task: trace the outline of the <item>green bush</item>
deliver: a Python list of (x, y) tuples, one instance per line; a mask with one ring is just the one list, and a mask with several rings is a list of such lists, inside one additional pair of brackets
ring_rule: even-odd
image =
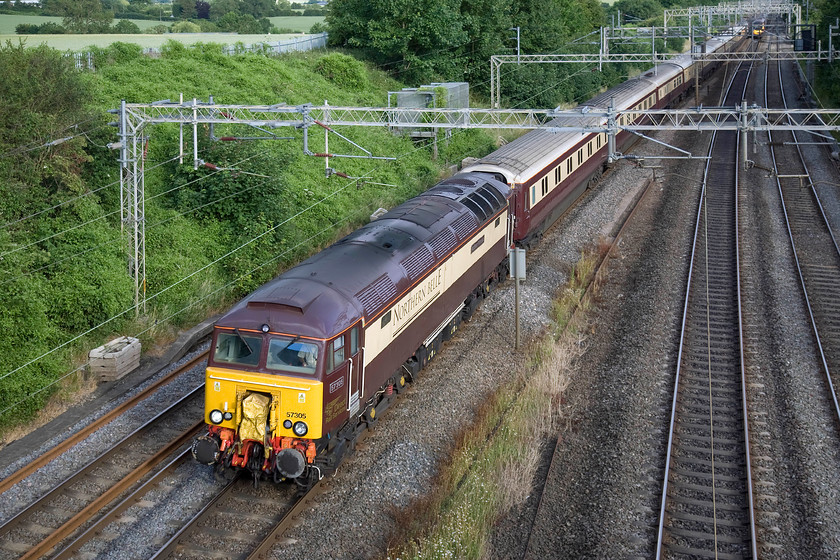
[(347, 88), (353, 90), (362, 90), (368, 88), (368, 83), (366, 69), (363, 63), (349, 56), (339, 53), (330, 53), (320, 57), (316, 67), (317, 72), (340, 87)]
[(181, 21), (172, 25), (171, 30), (172, 33), (201, 33), (201, 27), (197, 24), (193, 23), (189, 21)]
[(121, 20), (113, 26), (113, 32), (119, 34), (137, 34), (142, 33), (138, 25), (131, 21), (123, 19)]

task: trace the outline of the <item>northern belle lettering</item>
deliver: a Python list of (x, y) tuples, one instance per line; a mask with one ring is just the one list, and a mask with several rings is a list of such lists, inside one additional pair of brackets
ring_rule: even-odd
[(394, 327), (397, 331), (415, 317), (425, 305), (439, 296), (441, 292), (443, 281), (443, 269), (441, 268), (436, 271), (402, 301), (393, 308), (394, 321), (395, 321)]

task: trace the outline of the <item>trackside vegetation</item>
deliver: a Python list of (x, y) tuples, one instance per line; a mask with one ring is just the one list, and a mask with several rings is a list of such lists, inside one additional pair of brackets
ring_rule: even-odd
[(550, 324), (542, 335), (533, 340), (524, 355), (528, 356), (514, 380), (496, 390), (477, 413), (472, 423), (462, 430), (448, 462), (441, 467), (431, 492), (397, 514), (398, 532), (392, 536), (388, 557), (393, 559), (484, 558), (494, 525), (506, 512), (522, 503), (533, 490), (532, 483), (544, 446), (552, 440), (564, 419), (562, 401), (574, 360), (580, 353), (582, 333), (591, 299), (597, 295), (596, 268), (606, 254), (607, 245), (602, 244), (584, 252), (570, 273), (566, 285), (560, 288), (553, 301)]
[[(183, 96), (229, 104), (324, 103), (355, 106), (386, 105), (386, 92), (404, 85), (344, 54), (320, 52), (273, 57), (251, 54), (224, 56), (219, 45), (203, 44), (190, 48), (174, 42), (167, 44), (160, 58), (143, 57), (138, 46), (120, 43), (96, 52), (97, 73), (78, 73), (58, 50), (10, 45), (0, 46), (0, 98), (5, 99), (0, 119), (0, 321), (4, 349), (0, 363), (0, 426), (5, 428), (31, 419), (49, 399), (74, 398), (67, 390), (83, 376), (73, 368), (85, 362), (88, 350), (117, 335), (139, 335), (146, 345), (173, 336), (177, 329), (221, 311), (295, 262), (360, 225), (379, 207), (389, 208), (438, 181), (446, 164), (493, 150), (492, 138), (478, 131), (464, 131), (439, 144), (440, 160), (432, 161), (431, 148), (383, 129), (359, 128), (341, 131), (375, 155), (395, 157), (395, 161), (332, 158), (329, 165), (351, 178), (326, 177), (323, 159), (303, 155), (301, 131), (294, 129), (261, 130), (218, 126), (199, 129), (199, 159), (211, 165), (193, 169), (191, 130), (183, 163), (178, 163), (178, 128), (174, 125), (149, 126), (145, 131), (147, 311), (134, 317), (134, 281), (128, 273), (128, 239), (121, 229), (118, 153), (107, 145), (118, 140), (109, 109), (119, 108), (120, 100), (146, 103)], [(337, 137), (331, 137), (329, 147), (333, 153), (360, 155), (361, 151)], [(310, 134), (310, 150), (324, 152), (324, 130)], [(292, 137), (288, 139), (217, 141), (211, 135), (217, 137)]]

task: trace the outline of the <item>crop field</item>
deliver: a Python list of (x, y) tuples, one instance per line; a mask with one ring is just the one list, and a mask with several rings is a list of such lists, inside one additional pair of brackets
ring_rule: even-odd
[[(0, 14), (0, 35), (6, 35), (15, 34), (15, 27), (20, 23), (40, 25), (47, 22), (62, 23), (62, 17), (23, 15), (14, 15)], [(163, 21), (151, 20), (129, 20), (138, 25), (141, 30), (147, 29), (162, 23), (168, 24), (172, 21), (164, 19)]]
[[(61, 23), (63, 19), (59, 17), (24, 15), (12, 15), (0, 14), (0, 35), (10, 35), (15, 33), (15, 27), (22, 23), (39, 25), (48, 22)], [(269, 18), (273, 25), (281, 29), (287, 29), (297, 32), (307, 32), (316, 23), (323, 22), (325, 18), (321, 16), (284, 16)], [(138, 25), (141, 30), (147, 29), (160, 24), (171, 24), (173, 20), (165, 17), (161, 21), (155, 20), (129, 20)]]
[[(240, 35), (233, 33), (145, 34), (100, 34), (78, 35), (69, 34), (49, 35), (15, 35), (15, 27), (20, 23), (41, 24), (50, 21), (61, 24), (62, 18), (56, 17), (21, 15), (0, 15), (0, 43), (4, 44), (8, 40), (15, 44), (22, 39), (29, 47), (44, 44), (59, 50), (82, 51), (91, 46), (106, 47), (115, 42), (123, 42), (137, 44), (145, 48), (158, 48), (168, 40), (172, 39), (187, 45), (200, 42), (229, 44), (238, 43), (248, 44), (289, 40), (300, 35), (284, 34), (264, 34)], [(322, 16), (292, 16), (268, 18), (279, 28), (307, 33), (313, 24), (324, 21)], [(162, 23), (156, 20), (130, 20), (137, 24), (141, 31)], [(163, 23), (172, 23), (164, 18)]]
[(268, 18), (272, 23), (275, 26), (280, 29), (288, 29), (295, 31), (308, 33), (311, 27), (316, 23), (323, 22), (325, 18), (322, 16), (282, 16), (278, 17), (272, 17)]
[(144, 48), (158, 48), (170, 40), (174, 40), (186, 45), (197, 43), (209, 43), (232, 44), (240, 42), (247, 45), (255, 43), (283, 41), (302, 36), (298, 34), (282, 34), (276, 35), (268, 34), (240, 35), (233, 33), (181, 33), (177, 34), (100, 34), (78, 35), (17, 35), (0, 34), (0, 43), (5, 44), (6, 40), (11, 40), (14, 45), (20, 39), (24, 39), (27, 46), (36, 46), (44, 44), (61, 51), (68, 51), (81, 52), (91, 46), (106, 47), (113, 43), (118, 42), (137, 44)]

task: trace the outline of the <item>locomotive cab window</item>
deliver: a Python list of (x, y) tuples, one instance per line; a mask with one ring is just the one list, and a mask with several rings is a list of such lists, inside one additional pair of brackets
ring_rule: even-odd
[(274, 337), (270, 339), (266, 367), (271, 370), (298, 373), (314, 374), (317, 368), (318, 352), (318, 347), (315, 343), (303, 341), (296, 338), (286, 337)]
[(213, 358), (214, 362), (250, 366), (256, 366), (259, 364), (262, 347), (262, 337), (246, 334), (242, 334), (237, 330), (233, 332), (218, 333)]

